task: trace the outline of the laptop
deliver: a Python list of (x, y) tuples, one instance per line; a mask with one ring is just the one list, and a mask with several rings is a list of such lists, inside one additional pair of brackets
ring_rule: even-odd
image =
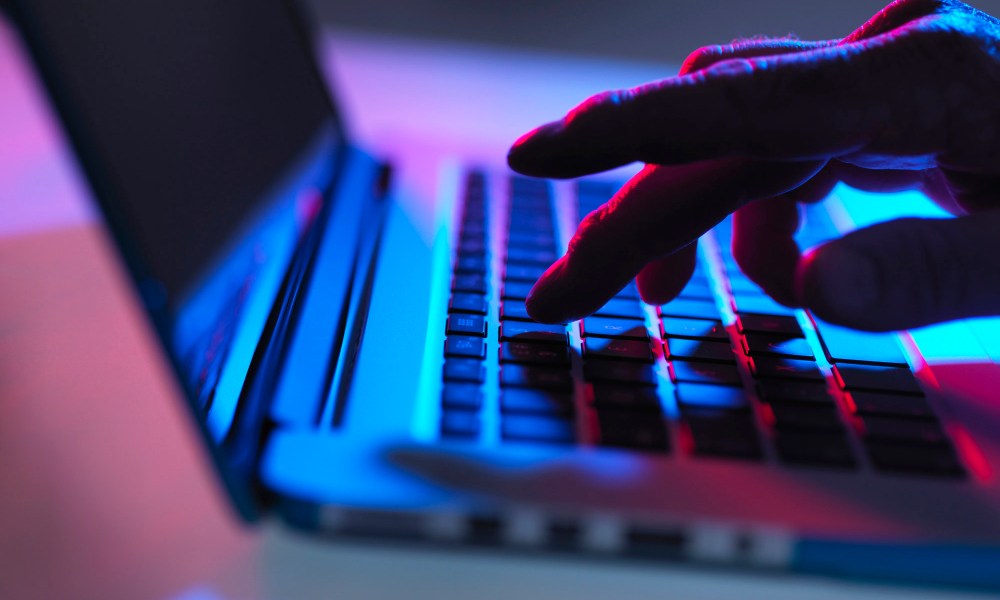
[[(381, 161), (354, 146), (316, 63), (309, 28), (292, 2), (277, 0), (204, 0), (199, 2), (7, 0), (141, 299), (186, 396), (192, 419), (235, 510), (249, 523), (275, 517), (300, 530), (461, 548), (470, 545), (517, 550), (979, 586), (1000, 586), (1000, 397), (1000, 327), (995, 320), (960, 321), (910, 332), (874, 334), (846, 330), (775, 303), (739, 271), (728, 250), (728, 222), (699, 240), (698, 269), (678, 298), (661, 306), (644, 305), (631, 284), (592, 317), (563, 326), (533, 323), (523, 301), (533, 282), (564, 249), (579, 219), (610, 198), (622, 181), (594, 179), (558, 183), (515, 176), (499, 167), (440, 162), (436, 194), (404, 203), (398, 177), (412, 158), (435, 165), (434, 155)], [(826, 202), (808, 207), (800, 241), (807, 246), (890, 215), (934, 210), (915, 194), (878, 199), (841, 188)]]

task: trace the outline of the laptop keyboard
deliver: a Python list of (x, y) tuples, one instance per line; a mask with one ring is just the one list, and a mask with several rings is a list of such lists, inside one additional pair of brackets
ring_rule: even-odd
[[(535, 323), (526, 314), (524, 300), (535, 281), (561, 253), (552, 185), (544, 181), (511, 176), (503, 211), (491, 210), (486, 176), (474, 171), (464, 181), (447, 319), (439, 431), (443, 438), (473, 442), (496, 438), (504, 443), (602, 446), (668, 456), (679, 454), (697, 459), (774, 463), (798, 467), (957, 477), (965, 473), (947, 433), (910, 368), (896, 335), (858, 332), (838, 327), (776, 303), (740, 272), (728, 250), (728, 223), (703, 238), (694, 276), (676, 299), (657, 308), (643, 305), (633, 282), (593, 315), (568, 326)], [(581, 218), (608, 200), (618, 187), (606, 182), (582, 181), (574, 185), (576, 215)], [(832, 235), (832, 225), (812, 214), (801, 240), (808, 246)], [(503, 240), (491, 244), (491, 215), (504, 215)], [(496, 356), (488, 352), (490, 336), (497, 336)], [(491, 259), (491, 248), (502, 248), (502, 260)]]

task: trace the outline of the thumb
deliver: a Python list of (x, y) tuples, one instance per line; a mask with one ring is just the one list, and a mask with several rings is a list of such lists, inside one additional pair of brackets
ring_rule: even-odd
[(959, 318), (1000, 314), (1000, 211), (989, 211), (954, 219), (927, 219), (907, 218), (880, 224), (856, 231), (818, 247), (799, 263), (796, 275), (796, 290), (802, 304), (822, 319), (850, 327), (873, 331), (901, 330)]

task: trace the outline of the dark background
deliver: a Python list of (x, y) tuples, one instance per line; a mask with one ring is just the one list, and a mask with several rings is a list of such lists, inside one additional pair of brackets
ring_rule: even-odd
[[(804, 39), (827, 39), (845, 36), (887, 4), (889, 0), (458, 0), (363, 0), (351, 2), (332, 0), (307, 0), (324, 22), (337, 27), (417, 37), (439, 38), (561, 51), (579, 54), (598, 55), (676, 63), (697, 47), (760, 34), (776, 36), (793, 33)], [(994, 15), (1000, 15), (1000, 0), (979, 0), (972, 5)]]

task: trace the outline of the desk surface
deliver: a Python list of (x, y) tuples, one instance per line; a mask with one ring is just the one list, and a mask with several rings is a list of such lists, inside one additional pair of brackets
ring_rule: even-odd
[[(0, 215), (0, 467), (0, 598), (435, 598), (689, 598), (957, 598), (953, 592), (900, 590), (882, 586), (811, 578), (732, 573), (673, 565), (653, 566), (474, 551), (456, 552), (310, 539), (271, 523), (253, 531), (236, 524), (206, 465), (172, 381), (90, 204), (70, 156), (10, 30), (0, 24)], [(467, 48), (339, 35), (330, 44), (330, 74), (347, 85), (341, 100), (358, 136), (388, 154), (406, 137), (434, 134), (440, 142), (489, 162), (499, 162), (511, 138), (598, 89), (638, 83), (669, 71), (669, 66), (616, 64)], [(406, 112), (385, 91), (406, 89)]]

